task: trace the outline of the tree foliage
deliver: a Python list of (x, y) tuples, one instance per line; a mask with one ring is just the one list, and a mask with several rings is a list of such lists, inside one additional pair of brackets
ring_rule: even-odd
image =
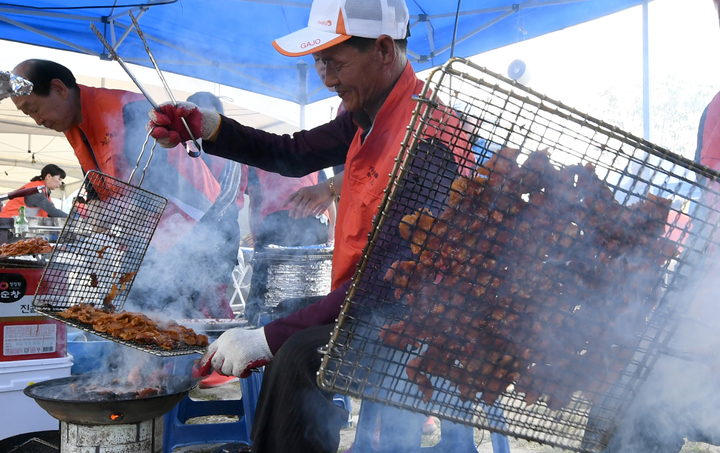
[[(694, 158), (697, 142), (698, 125), (703, 111), (717, 91), (710, 84), (702, 85), (685, 83), (675, 74), (656, 79), (651, 79), (650, 92), (650, 142), (688, 158)], [(594, 115), (605, 121), (639, 137), (643, 136), (642, 86), (638, 84), (626, 93), (619, 93), (612, 88), (600, 93), (597, 105), (598, 109)]]

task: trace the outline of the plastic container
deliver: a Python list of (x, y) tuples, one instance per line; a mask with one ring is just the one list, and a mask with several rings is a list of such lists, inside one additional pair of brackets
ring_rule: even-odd
[(4, 265), (0, 271), (0, 362), (19, 361), (18, 362), (41, 359), (62, 359), (67, 356), (66, 333), (66, 325), (62, 322), (46, 318), (37, 314), (32, 306), (32, 302), (44, 269), (44, 264), (28, 260), (26, 267), (21, 267), (21, 260), (12, 265)]
[(79, 375), (93, 373), (101, 373), (108, 372), (108, 361), (114, 352), (123, 345), (106, 340), (98, 340), (76, 341), (68, 337), (68, 353), (74, 357), (74, 362), (71, 371), (72, 375)]
[(61, 358), (0, 362), (0, 405), (3, 409), (0, 413), (0, 440), (25, 433), (60, 429), (58, 420), (52, 417), (31, 398), (24, 395), (23, 390), (31, 383), (70, 376), (73, 360), (71, 355)]

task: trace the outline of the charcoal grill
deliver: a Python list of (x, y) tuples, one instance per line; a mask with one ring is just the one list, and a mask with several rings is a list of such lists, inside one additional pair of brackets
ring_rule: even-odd
[[(319, 370), (318, 383), (325, 389), (575, 451), (600, 452), (606, 446), (623, 414), (677, 327), (676, 302), (691, 299), (692, 282), (701, 272), (706, 255), (717, 248), (716, 229), (719, 174), (464, 60), (456, 58), (432, 73), (420, 97), (357, 271)], [(476, 158), (457, 158), (447, 150), (466, 155), (472, 145)]]
[(106, 333), (95, 331), (92, 326), (73, 319), (65, 319), (57, 313), (78, 304), (89, 304), (101, 309), (110, 306), (116, 311), (121, 311), (150, 242), (164, 210), (167, 200), (158, 195), (96, 171), (90, 171), (86, 175), (74, 205), (50, 255), (32, 305), (41, 314), (102, 337), (155, 355), (164, 356), (180, 355), (201, 352), (194, 347), (174, 349), (169, 351), (155, 345), (148, 345), (122, 340)]
[[(151, 420), (168, 412), (180, 402), (196, 384), (190, 377), (178, 375), (165, 375), (161, 379), (151, 380), (147, 387), (157, 387), (157, 393), (147, 396), (139, 396), (130, 389), (137, 391), (142, 390), (142, 385), (135, 386), (127, 382), (115, 383), (112, 375), (80, 375), (54, 379), (32, 384), (25, 388), (23, 393), (34, 400), (53, 417), (61, 421), (84, 425), (99, 425), (128, 424)], [(105, 390), (115, 389), (122, 393), (111, 395), (93, 391), (93, 386), (103, 382)]]

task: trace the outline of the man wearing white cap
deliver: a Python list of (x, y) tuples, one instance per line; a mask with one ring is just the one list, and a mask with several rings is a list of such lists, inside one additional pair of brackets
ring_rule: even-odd
[[(345, 162), (342, 195), (339, 202), (333, 265), (332, 293), (317, 303), (256, 330), (231, 329), (210, 345), (202, 361), (225, 374), (245, 377), (251, 368), (267, 365), (253, 426), (253, 452), (336, 452), (339, 444), (339, 429), (347, 419), (347, 411), (332, 404), (332, 395), (317, 388), (316, 375), (321, 359), (317, 349), (327, 344), (353, 274), (359, 261), (385, 188), (416, 104), (411, 97), (421, 92), (423, 84), (415, 75), (406, 55), (409, 14), (404, 0), (314, 0), (308, 27), (272, 42), (275, 49), (288, 56), (300, 56), (318, 52), (327, 65), (325, 84), (334, 88), (359, 127), (348, 149), (342, 150), (340, 136), (349, 129), (345, 116), (313, 130), (281, 137), (262, 134), (215, 113), (197, 109), (194, 105), (162, 106), (164, 114), (150, 113), (153, 136), (166, 147), (187, 138), (179, 117), (184, 117), (196, 135), (203, 138), (207, 152), (287, 175), (298, 175)], [(451, 127), (459, 127), (458, 120), (446, 118)], [(411, 189), (420, 192), (420, 186)]]

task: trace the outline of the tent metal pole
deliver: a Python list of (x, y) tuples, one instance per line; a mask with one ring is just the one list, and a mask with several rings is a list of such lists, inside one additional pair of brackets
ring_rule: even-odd
[[(271, 89), (277, 92), (292, 96), (292, 92), (280, 89), (277, 87), (260, 79), (236, 70), (232, 67), (239, 65), (225, 64), (213, 61), (196, 54), (188, 52), (179, 46), (164, 40), (159, 39), (150, 34), (145, 33), (146, 38), (153, 41), (170, 48), (176, 50), (197, 60), (197, 62), (182, 62), (183, 65), (207, 65), (214, 66), (245, 78), (253, 82)], [(123, 60), (129, 63), (143, 64), (147, 66), (144, 60), (129, 58)], [(132, 28), (116, 21), (115, 26), (122, 28)], [(254, 67), (252, 64), (245, 67)], [(261, 64), (257, 67), (264, 67)], [(162, 62), (163, 60), (158, 60)]]
[[(454, 43), (458, 43), (462, 42), (478, 33), (499, 22), (515, 12), (511, 11), (502, 14), (494, 18), (457, 39), (454, 39)], [(444, 52), (448, 50), (451, 46), (448, 44), (436, 50), (435, 56), (439, 55)]]
[(99, 56), (100, 54), (61, 38), (34, 28), (1, 15), (0, 16), (0, 21), (2, 21), (16, 26), (20, 28), (37, 34), (45, 37), (52, 40), (66, 45), (81, 52), (86, 54), (95, 56)]
[(649, 0), (643, 0), (643, 138), (650, 141), (650, 89), (649, 66), (649, 20), (648, 7)]
[(281, 6), (286, 6), (311, 9), (311, 4), (284, 0), (243, 0), (247, 2), (269, 4)]
[[(28, 16), (46, 17), (66, 19), (77, 21), (88, 21), (86, 22), (102, 21), (101, 16), (91, 16), (79, 15), (40, 10), (31, 10), (14, 7), (0, 7), (0, 13), (14, 14)], [(129, 11), (141, 10), (153, 6), (160, 6), (163, 4), (152, 4), (151, 0), (146, 5), (131, 8), (121, 13), (117, 13), (111, 16), (108, 16), (106, 20), (110, 21), (127, 15)]]
[(428, 39), (430, 51), (432, 55), (435, 55), (435, 51), (434, 34), (434, 30), (430, 21), (427, 21), (426, 24)]
[(38, 10), (29, 10), (20, 8), (0, 7), (0, 13), (45, 17), (60, 18), (65, 19), (87, 21), (96, 21), (100, 20), (100, 16), (83, 16), (64, 13), (60, 13)]
[[(516, 12), (525, 9), (559, 5), (571, 3), (578, 3), (587, 2), (591, 0), (530, 0), (524, 2), (511, 4), (503, 6), (463, 11), (458, 15), (462, 17), (474, 15), (505, 12)], [(424, 16), (423, 20), (426, 21), (443, 18), (455, 17), (457, 13), (447, 12), (448, 13), (443, 13), (428, 15)], [(418, 15), (411, 15), (410, 18), (416, 20), (420, 18)]]
[(120, 18), (124, 18), (128, 17), (129, 13), (131, 12), (135, 13), (136, 11), (145, 12), (149, 7), (156, 6), (162, 6), (162, 4), (154, 5), (152, 4), (152, 0), (144, 5), (135, 7), (128, 8), (128, 9), (123, 11), (107, 17), (107, 21), (115, 20)]
[(301, 129), (305, 129), (305, 108), (308, 102), (308, 71), (309, 65), (301, 60), (297, 62), (298, 80), (298, 93), (296, 98), (300, 108), (300, 119), (299, 123)]
[(453, 30), (453, 34), (450, 53), (451, 60), (454, 56), (457, 33), (461, 4), (461, 0), (458, 0), (458, 3), (455, 17), (455, 21)]
[[(119, 48), (122, 43), (127, 37), (133, 28), (134, 27), (127, 27), (121, 37), (117, 41), (113, 41), (113, 44), (116, 50)], [(148, 9), (141, 8), (137, 15), (137, 21), (141, 18)], [(116, 23), (114, 19), (112, 22), (112, 29), (114, 34), (115, 23)], [(127, 13), (129, 14), (130, 9)]]

